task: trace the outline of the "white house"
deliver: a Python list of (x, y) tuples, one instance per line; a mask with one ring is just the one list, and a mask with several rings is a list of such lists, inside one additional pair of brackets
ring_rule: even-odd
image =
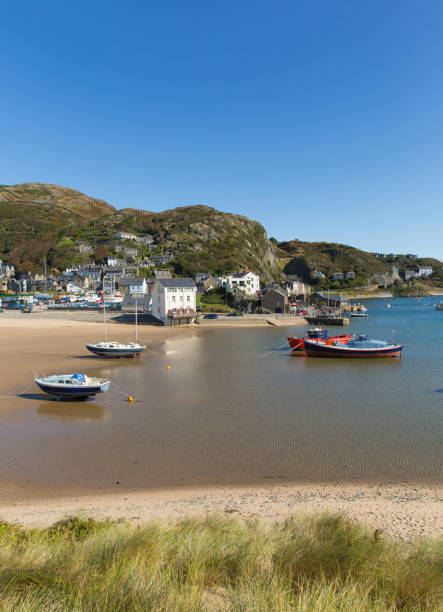
[(408, 281), (409, 279), (417, 277), (417, 271), (413, 269), (406, 269), (404, 272), (405, 280)]
[(320, 271), (315, 271), (313, 275), (313, 278), (323, 279), (325, 278), (325, 274)]
[(128, 293), (132, 295), (145, 295), (147, 292), (147, 283), (146, 278), (130, 277), (122, 277), (117, 280), (119, 290), (123, 291), (124, 293)]
[(333, 280), (344, 280), (344, 274), (341, 272), (337, 272), (332, 275)]
[(152, 296), (152, 315), (159, 320), (166, 324), (183, 319), (191, 320), (196, 313), (196, 297), (197, 289), (193, 279), (185, 278), (165, 278), (155, 280)]
[(304, 281), (300, 280), (288, 280), (284, 283), (288, 290), (290, 296), (295, 296), (302, 295), (306, 296), (308, 292), (308, 285)]
[(247, 272), (224, 276), (221, 279), (221, 285), (227, 288), (227, 291), (231, 292), (235, 287), (241, 290), (248, 296), (254, 296), (260, 289), (260, 279), (258, 275), (250, 271), (245, 271)]
[(425, 277), (430, 276), (433, 272), (433, 270), (432, 266), (419, 266), (417, 276), (421, 277)]
[(115, 233), (115, 238), (118, 240), (125, 240), (136, 241), (139, 239), (135, 234), (126, 232), (121, 232), (119, 231)]

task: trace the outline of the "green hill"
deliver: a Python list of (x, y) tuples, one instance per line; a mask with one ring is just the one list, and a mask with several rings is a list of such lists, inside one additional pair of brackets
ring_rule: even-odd
[[(296, 240), (285, 242), (275, 243), (275, 250), (281, 266), (285, 274), (295, 274), (315, 286), (334, 288), (360, 286), (372, 283), (379, 275), (383, 275), (394, 280), (393, 266), (395, 266), (401, 275), (407, 269), (416, 269), (420, 266), (432, 266), (435, 272), (432, 278), (439, 282), (442, 264), (439, 260), (431, 258), (416, 258), (412, 256), (391, 254), (373, 254), (347, 245), (323, 242), (305, 242)], [(354, 272), (353, 279), (341, 281), (334, 281), (331, 276), (339, 271), (345, 275), (349, 272)], [(324, 273), (325, 279), (319, 279), (314, 276), (315, 272)]]
[[(171, 252), (175, 255), (171, 265), (178, 274), (191, 275), (198, 271), (216, 274), (229, 273), (244, 268), (249, 268), (260, 274), (265, 281), (273, 278), (279, 273), (273, 247), (262, 225), (245, 217), (221, 212), (206, 206), (188, 206), (157, 213), (133, 209), (117, 210), (105, 202), (91, 198), (71, 189), (38, 183), (0, 187), (0, 257), (15, 265), (18, 272), (41, 271), (45, 257), (50, 268), (61, 268), (88, 258), (79, 255), (76, 243), (85, 241), (94, 248), (92, 256), (99, 261), (113, 252), (113, 239), (117, 230), (133, 232), (140, 236), (151, 234), (158, 245), (157, 252)], [(138, 247), (140, 255), (148, 255), (147, 248)]]
[(103, 201), (86, 195), (70, 188), (60, 186), (41, 183), (23, 183), (10, 186), (4, 185), (0, 185), (0, 203), (26, 203), (43, 204), (64, 209), (68, 212), (72, 212), (85, 219), (91, 219), (114, 212), (115, 208)]

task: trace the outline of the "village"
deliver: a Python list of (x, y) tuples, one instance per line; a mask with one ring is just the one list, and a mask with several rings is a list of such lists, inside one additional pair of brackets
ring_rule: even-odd
[[(329, 315), (347, 312), (352, 309), (349, 300), (339, 294), (318, 290), (297, 275), (285, 274), (283, 280), (264, 283), (258, 274), (248, 269), (239, 270), (235, 273), (216, 276), (203, 272), (196, 273), (193, 278), (177, 277), (169, 265), (176, 255), (172, 252), (160, 252), (153, 235), (139, 236), (133, 233), (117, 231), (108, 245), (112, 252), (101, 264), (94, 263), (92, 245), (82, 242), (77, 243), (78, 253), (85, 259), (84, 263), (66, 267), (63, 271), (48, 271), (44, 262), (42, 272), (17, 275), (13, 265), (0, 261), (0, 292), (7, 297), (1, 302), (4, 309), (24, 309), (30, 312), (43, 309), (102, 309), (104, 295), (107, 308), (133, 313), (136, 304), (140, 311), (148, 314), (156, 321), (166, 325), (193, 322), (201, 317), (216, 318), (218, 312), (230, 315), (265, 314), (296, 315), (317, 315), (329, 308)], [(405, 282), (430, 276), (433, 271), (431, 266), (413, 266), (415, 256), (408, 255), (412, 267), (400, 272)], [(393, 265), (391, 275), (380, 275), (374, 278), (375, 288), (385, 288), (401, 278), (399, 268)], [(331, 281), (347, 281), (355, 278), (355, 271), (331, 273)], [(314, 282), (326, 278), (324, 273), (316, 270), (313, 274)]]

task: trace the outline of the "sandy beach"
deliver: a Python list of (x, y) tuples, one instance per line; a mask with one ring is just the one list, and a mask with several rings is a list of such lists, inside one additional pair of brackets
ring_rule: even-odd
[[(142, 490), (120, 490), (118, 482), (113, 488), (101, 487), (70, 490), (59, 487), (54, 491), (43, 479), (15, 482), (0, 465), (0, 519), (27, 525), (47, 525), (65, 516), (80, 513), (98, 518), (125, 519), (141, 522), (158, 517), (174, 519), (189, 515), (200, 515), (212, 512), (233, 512), (245, 517), (258, 515), (271, 519), (278, 519), (298, 510), (328, 510), (346, 512), (349, 516), (366, 521), (375, 528), (404, 537), (442, 533), (443, 521), (442, 488), (440, 484), (389, 483), (373, 484), (358, 483), (322, 484), (296, 483), (249, 486), (216, 486)], [(23, 419), (29, 409), (20, 394), (29, 393), (35, 371), (77, 371), (91, 366), (91, 358), (84, 354), (83, 344), (87, 341), (99, 341), (102, 336), (102, 324), (95, 317), (60, 314), (27, 315), (7, 313), (0, 315), (2, 374), (0, 384), (0, 427), (7, 427), (9, 422)], [(156, 345), (166, 339), (191, 337), (197, 333), (204, 333), (204, 326), (197, 326), (169, 328), (141, 325), (139, 332), (140, 340), (147, 343), (153, 360)], [(111, 334), (117, 333), (121, 341), (133, 339), (133, 325), (110, 322)], [(226, 325), (244, 325), (244, 322), (226, 321)], [(209, 320), (204, 324), (212, 328), (219, 324)], [(119, 362), (111, 361), (108, 365), (110, 372)], [(270, 325), (260, 320), (259, 325)]]

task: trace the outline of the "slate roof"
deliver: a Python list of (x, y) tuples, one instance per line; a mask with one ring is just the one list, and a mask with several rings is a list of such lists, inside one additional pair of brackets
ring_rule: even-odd
[(193, 279), (189, 278), (169, 278), (167, 279), (158, 279), (158, 283), (159, 283), (164, 287), (174, 288), (175, 287), (195, 287), (195, 283)]
[(119, 286), (126, 286), (143, 285), (144, 278), (126, 277), (124, 277), (117, 280)]

